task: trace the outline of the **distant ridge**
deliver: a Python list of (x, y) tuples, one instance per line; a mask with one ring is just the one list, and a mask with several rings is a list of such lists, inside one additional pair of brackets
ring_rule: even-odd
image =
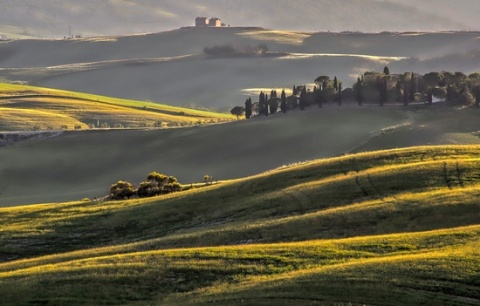
[[(413, 1), (388, 0), (384, 1), (366, 0), (333, 1), (321, 0), (307, 0), (300, 2), (285, 0), (275, 0), (255, 1), (251, 0), (235, 1), (204, 0), (200, 5), (193, 1), (185, 1), (165, 0), (160, 2), (152, 0), (117, 1), (101, 2), (93, 0), (85, 0), (80, 3), (72, 0), (61, 1), (45, 0), (40, 2), (36, 0), (3, 0), (0, 15), (0, 35), (15, 37), (50, 37), (116, 35), (163, 31), (184, 26), (193, 25), (196, 16), (219, 16), (228, 24), (235, 26), (250, 25), (277, 29), (314, 32), (319, 31), (347, 31), (352, 30), (364, 32), (399, 31), (480, 30), (478, 19), (472, 12), (480, 12), (480, 2), (473, 0), (462, 0), (453, 2), (445, 0)], [(251, 18), (260, 14), (261, 18)]]

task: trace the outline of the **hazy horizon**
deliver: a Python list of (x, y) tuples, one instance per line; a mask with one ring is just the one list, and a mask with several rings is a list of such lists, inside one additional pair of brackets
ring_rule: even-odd
[(16, 37), (43, 37), (58, 38), (70, 35), (94, 36), (115, 35), (126, 35), (149, 32), (160, 32), (193, 25), (196, 16), (219, 17), (228, 26), (252, 26), (284, 30), (313, 32), (330, 31), (334, 32), (347, 31), (372, 32), (393, 31), (403, 32), (408, 31), (471, 31), (480, 30), (480, 21), (475, 15), (480, 9), (480, 1), (470, 0), (451, 1), (443, 0), (427, 0), (420, 3), (413, 0), (348, 0), (344, 1), (310, 0), (291, 1), (287, 0), (262, 0), (258, 1), (208, 0), (199, 1), (185, 0), (164, 0), (160, 1), (146, 0), (109, 0), (103, 1), (85, 0), (80, 3), (72, 0), (1, 0), (2, 8), (0, 12), (0, 35)]

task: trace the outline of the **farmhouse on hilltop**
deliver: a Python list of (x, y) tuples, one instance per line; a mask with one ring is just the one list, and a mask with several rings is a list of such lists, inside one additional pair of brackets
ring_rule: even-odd
[(221, 19), (220, 18), (212, 17), (214, 18), (201, 17), (197, 17), (195, 20), (195, 26), (198, 27), (220, 27), (224, 26)]

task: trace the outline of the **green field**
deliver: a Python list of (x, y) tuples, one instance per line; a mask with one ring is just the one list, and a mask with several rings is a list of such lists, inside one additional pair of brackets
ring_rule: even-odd
[(153, 305), (313, 305), (480, 305), (480, 206), (478, 200), (480, 193), (480, 146), (433, 146), (371, 152), (320, 160), (282, 168), (247, 178), (227, 181), (211, 186), (146, 200), (56, 203), (0, 209), (0, 294), (3, 303), (15, 305), (45, 304), (52, 305), (119, 305), (124, 304)]
[(128, 100), (82, 93), (22, 85), (0, 83), (0, 131), (51, 130), (101, 128), (125, 128), (183, 126), (230, 121), (234, 119), (233, 115), (171, 106), (151, 102)]

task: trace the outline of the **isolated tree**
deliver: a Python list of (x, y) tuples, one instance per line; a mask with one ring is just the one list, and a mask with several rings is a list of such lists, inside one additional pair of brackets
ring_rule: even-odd
[(383, 74), (388, 75), (390, 75), (390, 72), (388, 67), (386, 65), (383, 70)]
[(253, 111), (252, 105), (252, 101), (251, 98), (247, 98), (245, 102), (245, 115), (246, 119), (247, 119), (251, 118)]
[(130, 182), (121, 180), (116, 183), (111, 185), (109, 192), (109, 195), (110, 199), (117, 200), (121, 200), (127, 198), (127, 199), (135, 195), (136, 192), (134, 187)]
[(245, 108), (241, 106), (235, 106), (235, 107), (231, 109), (230, 113), (236, 116), (238, 121), (239, 117), (245, 113)]
[(287, 101), (286, 94), (284, 90), (282, 90), (281, 96), (280, 100), (281, 98), (281, 103), (280, 107), (282, 112), (285, 113), (286, 113), (288, 107), (287, 106)]
[(206, 185), (214, 183), (213, 182), (213, 177), (209, 175), (204, 175), (204, 180)]
[(336, 90), (338, 90), (338, 81), (336, 76), (335, 75), (333, 82), (333, 88)]

